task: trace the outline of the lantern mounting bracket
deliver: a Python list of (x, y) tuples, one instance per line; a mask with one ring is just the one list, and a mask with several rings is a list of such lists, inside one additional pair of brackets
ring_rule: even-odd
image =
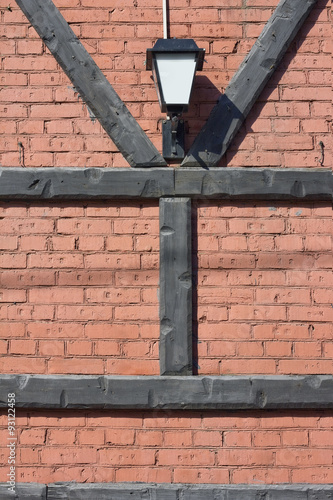
[(171, 116), (173, 117), (168, 116), (166, 120), (163, 120), (162, 124), (163, 156), (166, 159), (183, 159), (185, 156), (185, 147), (184, 143), (185, 137), (185, 131), (184, 120), (179, 118), (177, 115)]

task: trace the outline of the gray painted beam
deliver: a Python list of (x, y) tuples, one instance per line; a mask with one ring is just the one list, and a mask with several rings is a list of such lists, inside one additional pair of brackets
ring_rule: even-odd
[(81, 96), (130, 165), (134, 167), (165, 166), (166, 162), (130, 113), (109, 82), (81, 43), (51, 0), (15, 0), (75, 87)]
[(207, 170), (201, 169), (175, 169), (175, 194), (184, 196), (215, 199), (235, 199), (303, 200), (332, 201), (333, 178), (331, 169), (279, 169), (269, 168), (265, 169), (245, 168), (220, 168)]
[(0, 483), (0, 492), (1, 498), (8, 499), (12, 498), (18, 500), (90, 500), (94, 499), (103, 500), (180, 500), (204, 500), (256, 500), (260, 499), (271, 500), (333, 500), (333, 486), (329, 484), (289, 484), (267, 485), (233, 485), (217, 484), (209, 485), (205, 484), (199, 485), (178, 484), (124, 483), (63, 483), (59, 482), (47, 485), (41, 485), (17, 483), (16, 488), (16, 495), (7, 495), (5, 483)]
[(187, 198), (162, 198), (160, 202), (160, 342), (159, 346), (160, 358), (160, 375), (192, 375), (192, 274), (191, 251), (191, 200)]
[(24, 200), (28, 201), (47, 200), (79, 200), (147, 198), (159, 198), (172, 196), (211, 199), (287, 200), (322, 201), (332, 201), (333, 179), (332, 171), (328, 169), (318, 169), (234, 168), (219, 168), (207, 170), (196, 168), (191, 169), (183, 168), (174, 169), (170, 168), (133, 169), (125, 168), (26, 168), (2, 167), (0, 171), (0, 200)]
[(31, 200), (84, 200), (130, 198), (158, 198), (162, 196), (174, 194), (174, 174), (172, 169), (165, 168), (151, 169), (105, 168), (14, 168), (0, 168), (0, 199)]
[(140, 409), (144, 410), (161, 409), (215, 410), (272, 409), (318, 409), (333, 408), (333, 375), (295, 376), (173, 376), (94, 376), (72, 375), (68, 376), (54, 375), (0, 375), (0, 408), (7, 408), (7, 393), (16, 393), (16, 408), (65, 409)]
[(317, 0), (281, 0), (272, 16), (250, 52), (246, 57), (223, 94), (209, 116), (208, 120), (200, 132), (182, 163), (185, 167), (198, 166), (212, 167), (216, 166), (231, 142), (271, 76), (279, 64), (287, 49), (315, 4)]
[[(34, 483), (16, 483), (14, 492), (8, 490), (8, 483), (0, 483), (0, 498), (4, 500), (47, 500), (47, 489), (46, 485)], [(3, 466), (4, 470), (6, 467), (4, 464)]]

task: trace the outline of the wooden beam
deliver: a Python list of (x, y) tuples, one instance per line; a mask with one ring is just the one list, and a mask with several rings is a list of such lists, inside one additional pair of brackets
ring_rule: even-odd
[(73, 483), (57, 483), (48, 485), (47, 494), (47, 500), (90, 500), (94, 499), (103, 500), (146, 500), (150, 499), (171, 500), (215, 500), (256, 500), (260, 499), (273, 500), (328, 500), (332, 498), (333, 488), (332, 484), (301, 484), (255, 485), (197, 484), (193, 485), (185, 484), (120, 483), (116, 484), (109, 483), (97, 484), (92, 483), (78, 484)]
[(160, 200), (160, 342), (159, 346), (160, 358), (160, 375), (192, 375), (192, 275), (191, 252), (191, 200), (187, 198), (165, 198)]
[(0, 169), (0, 200), (42, 201), (71, 200), (83, 200), (142, 199), (169, 197), (173, 196), (208, 199), (245, 200), (279, 200), (332, 202), (333, 177), (331, 169), (303, 169), (219, 168), (207, 170), (196, 168), (191, 169), (183, 168), (174, 169), (168, 168), (136, 169), (120, 168), (25, 168), (4, 167)]
[(15, 483), (15, 493), (8, 492), (8, 483), (0, 483), (0, 497), (5, 499), (28, 500), (90, 500), (94, 499), (103, 500), (146, 500), (150, 499), (171, 500), (203, 500), (226, 500), (256, 500), (260, 499), (279, 500), (331, 500), (333, 492), (333, 486), (329, 484), (296, 484), (260, 485), (242, 484), (238, 485), (218, 484), (181, 484), (123, 483), (90, 483), (61, 482), (52, 484)]
[(279, 169), (269, 168), (265, 169), (249, 168), (217, 168), (208, 170), (195, 168), (191, 169), (181, 168), (175, 170), (175, 194), (179, 196), (188, 196), (193, 198), (214, 199), (272, 200), (309, 201), (313, 200), (320, 201), (331, 201), (333, 190), (333, 177), (331, 169)]
[(281, 0), (272, 16), (250, 52), (246, 57), (211, 113), (206, 123), (195, 140), (189, 152), (183, 161), (182, 166), (190, 167), (195, 166), (212, 167), (216, 166), (231, 142), (271, 76), (279, 64), (283, 56), (313, 7), (317, 0)]
[(7, 167), (9, 168), (0, 168), (0, 200), (46, 200), (50, 201), (61, 200), (90, 200), (107, 199), (158, 198), (165, 196), (172, 196), (174, 192), (174, 169), (162, 168), (145, 169), (115, 168), (17, 168)]
[(8, 393), (16, 393), (16, 408), (35, 409), (78, 409), (93, 410), (97, 409), (156, 410), (224, 410), (333, 409), (333, 375), (292, 376), (245, 376), (108, 376), (62, 375), (14, 375), (0, 375), (0, 408), (7, 408), (8, 404), (7, 399)]
[(166, 166), (165, 161), (119, 97), (92, 58), (83, 46), (51, 0), (15, 0), (75, 87), (87, 105), (92, 111), (130, 165), (134, 167)]

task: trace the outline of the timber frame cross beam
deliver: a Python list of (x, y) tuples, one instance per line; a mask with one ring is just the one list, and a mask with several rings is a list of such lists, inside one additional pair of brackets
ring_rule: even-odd
[[(153, 169), (149, 170), (113, 169), (24, 169), (2, 168), (0, 172), (0, 200), (69, 200), (160, 199), (160, 372), (163, 377), (63, 377), (45, 376), (41, 378), (22, 375), (2, 376), (1, 383), (0, 406), (5, 405), (7, 392), (14, 392), (18, 394), (17, 404), (23, 407), (64, 408), (74, 407), (95, 408), (159, 408), (177, 409), (314, 408), (329, 408), (333, 406), (332, 376), (314, 377), (286, 377), (282, 376), (260, 377), (193, 377), (192, 338), (191, 198), (232, 200), (247, 199), (332, 202), (332, 172), (327, 169), (212, 169), (207, 172), (201, 169)], [(71, 385), (76, 388), (73, 395)]]
[[(162, 167), (166, 165), (165, 161), (136, 121), (51, 0), (15, 0), (82, 97), (125, 158), (132, 167)], [(315, 4), (317, 0), (281, 0), (249, 54), (244, 60), (217, 104), (212, 111), (206, 123), (183, 161), (182, 166), (191, 167), (195, 166), (216, 167), (269, 79), (279, 64), (287, 49)]]
[(7, 485), (0, 483), (0, 498), (27, 500), (143, 500), (198, 500), (204, 499), (209, 500), (256, 500), (260, 499), (275, 500), (331, 500), (333, 488), (331, 485), (318, 484), (312, 485), (297, 484), (291, 485), (213, 485), (160, 484), (120, 483), (116, 484), (108, 483), (93, 483), (79, 484), (61, 482), (47, 485), (32, 483), (16, 483), (17, 496), (8, 492)]

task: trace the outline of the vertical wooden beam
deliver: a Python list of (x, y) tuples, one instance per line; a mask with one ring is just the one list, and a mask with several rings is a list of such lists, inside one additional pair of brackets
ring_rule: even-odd
[(192, 273), (191, 250), (191, 200), (187, 198), (161, 198), (160, 203), (160, 371), (161, 375), (192, 375)]

